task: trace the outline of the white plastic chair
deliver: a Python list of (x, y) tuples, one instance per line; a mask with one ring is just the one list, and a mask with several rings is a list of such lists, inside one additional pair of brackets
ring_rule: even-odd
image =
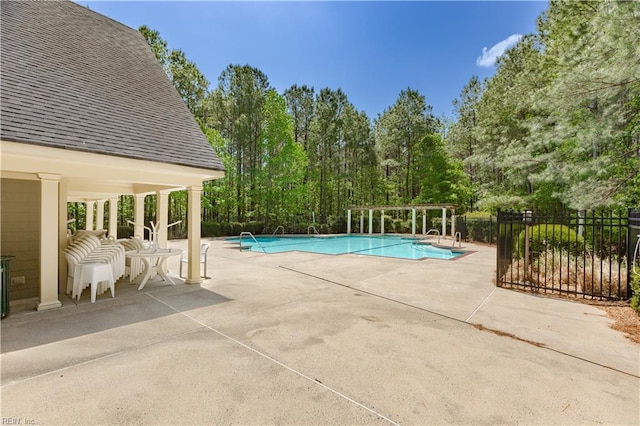
[[(128, 275), (129, 277), (129, 281), (132, 282), (143, 272), (144, 266), (140, 258), (126, 258), (125, 263), (126, 267), (125, 276)], [(119, 241), (120, 245), (124, 248), (125, 251), (138, 251), (144, 249), (143, 240), (139, 237), (132, 237), (132, 238), (124, 240)]]
[[(95, 303), (98, 288), (101, 283), (106, 283), (106, 288), (110, 288), (112, 297), (115, 297), (115, 288), (113, 276), (113, 271), (110, 265), (98, 263), (80, 263), (75, 265), (75, 273), (76, 277), (73, 290), (72, 297), (76, 297), (79, 301), (83, 289), (85, 288), (85, 284), (91, 285), (91, 303)], [(100, 294), (105, 290), (105, 287), (100, 287)]]
[(73, 254), (77, 259), (78, 262), (87, 263), (87, 262), (100, 263), (106, 263), (110, 265), (113, 270), (113, 274), (114, 278), (118, 278), (124, 274), (124, 251), (122, 250), (122, 255), (119, 253), (114, 251), (94, 249), (83, 244), (77, 242), (67, 247), (64, 251), (67, 253)]
[(105, 285), (99, 288), (100, 284), (106, 282), (106, 288), (110, 288), (112, 297), (115, 297), (115, 282), (113, 276), (113, 269), (111, 264), (103, 259), (99, 264), (96, 260), (90, 261), (81, 259), (78, 254), (71, 251), (63, 251), (68, 264), (67, 293), (72, 292), (72, 298), (79, 300), (83, 289), (87, 286), (91, 285), (91, 302), (94, 303), (99, 289), (100, 295), (105, 289)]
[(67, 284), (66, 293), (70, 295), (76, 286), (77, 279), (80, 279), (80, 275), (76, 273), (76, 265), (86, 263), (101, 263), (111, 267), (109, 259), (98, 257), (86, 257), (86, 255), (73, 246), (68, 246), (63, 252), (67, 262)]
[[(200, 264), (204, 264), (204, 278), (207, 278), (207, 254), (210, 244), (208, 243), (202, 243), (200, 247)], [(184, 277), (182, 272), (184, 263), (188, 263), (187, 253), (183, 252), (181, 256), (180, 263), (180, 267), (179, 274), (182, 279)]]
[(113, 269), (114, 278), (117, 279), (126, 274), (125, 273), (125, 261), (124, 248), (117, 244), (102, 243), (99, 238), (91, 233), (87, 233), (82, 235), (79, 239), (74, 240), (73, 247), (78, 247), (86, 252), (87, 256), (97, 256), (110, 258)]

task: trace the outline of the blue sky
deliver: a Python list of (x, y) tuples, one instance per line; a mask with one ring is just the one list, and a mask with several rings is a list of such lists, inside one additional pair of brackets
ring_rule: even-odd
[(158, 31), (171, 48), (182, 49), (188, 58), (194, 62), (215, 88), (220, 72), (230, 64), (252, 65), (266, 74), (271, 85), (280, 93), (294, 84), (313, 86), (318, 92), (321, 88), (342, 89), (352, 104), (372, 119), (394, 104), (400, 92), (408, 87), (419, 91), (433, 107), (437, 116), (453, 116), (452, 102), (474, 74), (482, 79), (495, 73), (494, 58), (523, 35), (534, 32), (536, 19), (549, 5), (546, 1), (511, 1), (337, 2), (295, 2), (139, 1), (82, 1), (77, 2), (133, 28), (145, 25)]

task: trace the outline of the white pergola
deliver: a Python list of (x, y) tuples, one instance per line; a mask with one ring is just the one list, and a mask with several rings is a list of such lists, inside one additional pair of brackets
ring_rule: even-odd
[(364, 233), (364, 221), (365, 211), (369, 212), (368, 221), (368, 231), (369, 235), (373, 235), (373, 216), (375, 211), (380, 211), (381, 217), (381, 223), (380, 234), (385, 234), (384, 221), (385, 211), (412, 211), (412, 235), (416, 236), (416, 223), (417, 211), (421, 211), (422, 215), (422, 235), (427, 234), (426, 223), (427, 216), (426, 213), (429, 210), (442, 210), (442, 223), (441, 236), (447, 236), (446, 227), (447, 210), (451, 210), (451, 237), (455, 236), (455, 213), (456, 205), (446, 204), (422, 204), (420, 205), (381, 206), (370, 206), (352, 207), (347, 210), (347, 234), (351, 234), (352, 211), (360, 211), (360, 233)]

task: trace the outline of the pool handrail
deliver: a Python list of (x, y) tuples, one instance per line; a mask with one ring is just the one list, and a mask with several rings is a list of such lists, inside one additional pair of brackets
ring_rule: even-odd
[(308, 230), (308, 235), (311, 235), (310, 230), (313, 229), (313, 230), (316, 235), (320, 235), (320, 233), (319, 233), (314, 225), (310, 225), (312, 226), (309, 226), (307, 232)]
[(438, 229), (432, 228), (426, 232), (425, 237), (425, 239), (428, 235), (433, 234), (437, 235), (438, 239), (438, 244), (440, 244), (440, 239), (441, 237), (440, 232)]
[(458, 241), (459, 245), (458, 247), (461, 248), (461, 232), (456, 232), (454, 236), (453, 241), (451, 248), (451, 252), (454, 249), (456, 241)]
[(281, 225), (279, 225), (274, 231), (272, 234), (272, 236), (276, 236), (275, 235), (278, 231), (279, 230), (281, 229), (282, 231), (282, 235), (286, 234), (285, 233), (285, 230), (283, 226)]
[(263, 251), (263, 252), (267, 253), (266, 249), (261, 245), (253, 235), (251, 232), (247, 231), (244, 231), (240, 233), (240, 239), (239, 243), (240, 251), (242, 251), (242, 237), (245, 236), (250, 236), (253, 240)]

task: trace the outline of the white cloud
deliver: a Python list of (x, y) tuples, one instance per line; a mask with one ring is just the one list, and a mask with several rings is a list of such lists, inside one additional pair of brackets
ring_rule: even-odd
[(518, 41), (522, 38), (522, 34), (514, 34), (492, 46), (489, 50), (485, 46), (482, 50), (482, 56), (479, 56), (476, 61), (476, 65), (482, 67), (489, 67), (494, 65), (499, 57), (503, 55), (506, 50), (518, 43)]

